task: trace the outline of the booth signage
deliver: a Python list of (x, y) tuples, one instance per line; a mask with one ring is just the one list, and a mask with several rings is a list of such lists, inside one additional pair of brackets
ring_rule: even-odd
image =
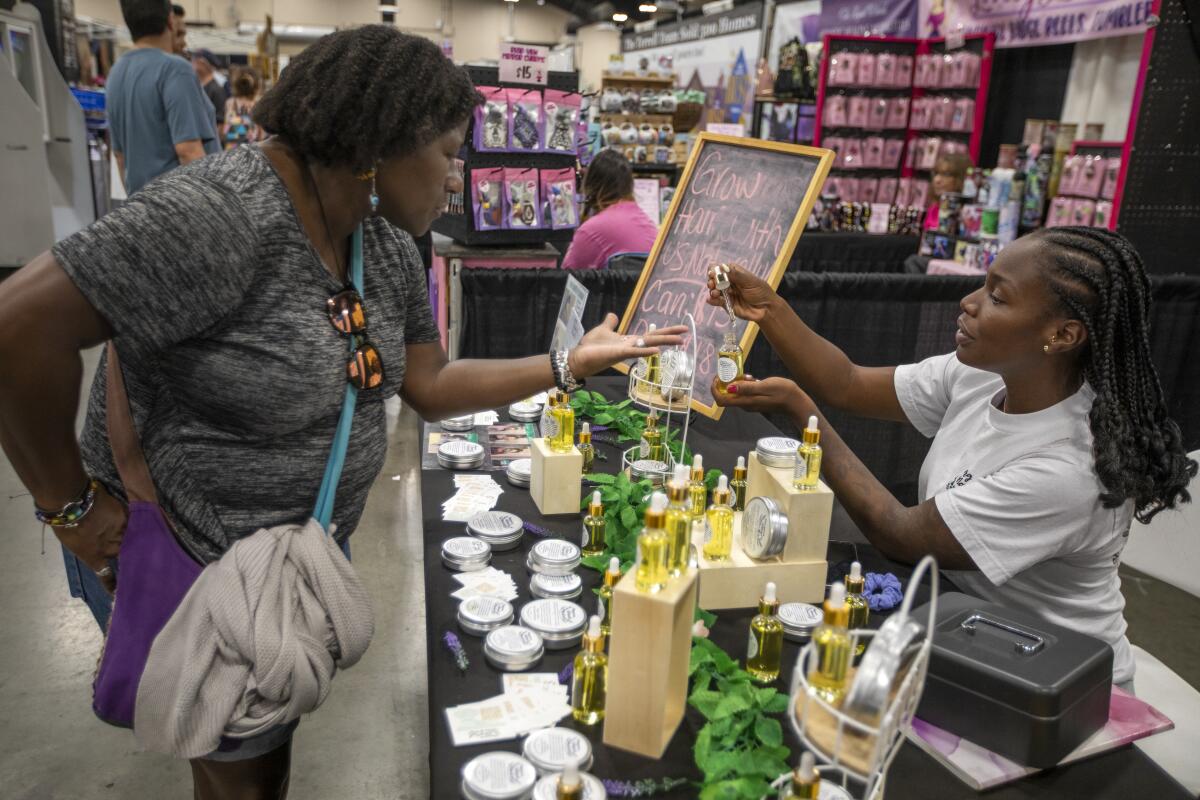
[(876, 35), (899, 37), (913, 37), (917, 32), (918, 0), (822, 0), (820, 15), (821, 30), (823, 34)]
[(763, 26), (763, 3), (750, 3), (722, 13), (659, 26), (653, 31), (627, 33), (621, 37), (621, 52), (636, 51), (703, 40), (715, 37), (761, 30)]
[(1154, 0), (988, 0), (920, 0), (921, 36), (943, 36), (952, 31), (967, 34), (996, 33), (996, 47), (1023, 47), (1064, 43), (1140, 33), (1148, 28)]
[(501, 43), (499, 66), (499, 79), (501, 83), (521, 83), (545, 86), (548, 82), (548, 65), (549, 47), (514, 43)]

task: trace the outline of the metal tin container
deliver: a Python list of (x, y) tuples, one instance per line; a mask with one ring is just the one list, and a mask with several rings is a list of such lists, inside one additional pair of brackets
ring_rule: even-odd
[(786, 544), (788, 532), (788, 519), (774, 500), (761, 496), (750, 499), (746, 504), (742, 521), (741, 542), (743, 551), (752, 558), (761, 559), (777, 556), (782, 552)]
[(683, 350), (674, 349), (663, 351), (660, 356), (661, 392), (663, 399), (670, 403), (675, 403), (686, 399), (692, 386), (694, 369), (691, 354)]
[(473, 571), (482, 569), (489, 564), (492, 550), (490, 544), (481, 539), (469, 536), (459, 536), (447, 540), (442, 544), (441, 557), (444, 565), (452, 570), (461, 571)]
[(592, 766), (593, 760), (592, 746), (587, 737), (576, 731), (561, 727), (552, 727), (535, 731), (529, 734), (522, 747), (523, 756), (533, 764), (539, 775), (558, 775), (570, 761), (577, 762), (580, 770), (587, 770)]
[(648, 480), (656, 487), (662, 486), (669, 467), (665, 462), (647, 459), (641, 459), (630, 462), (630, 478), (635, 481)]
[(531, 481), (531, 459), (525, 458), (513, 460), (506, 469), (506, 475), (509, 483), (520, 488), (529, 488)]
[(558, 576), (535, 573), (530, 582), (529, 588), (532, 595), (536, 598), (554, 598), (566, 600), (573, 600), (581, 596), (582, 590), (582, 581), (579, 576), (573, 574)]
[(466, 524), (467, 533), (489, 544), (494, 552), (498, 552), (510, 550), (518, 546), (523, 535), (523, 521), (514, 514), (496, 510), (477, 513)]
[(483, 465), (485, 454), (484, 447), (477, 443), (465, 440), (451, 440), (440, 444), (437, 453), (438, 464), (447, 469), (458, 470), (466, 470), (475, 469)]
[(519, 625), (508, 625), (489, 631), (484, 642), (484, 655), (488, 662), (498, 670), (509, 672), (518, 672), (534, 666), (543, 656), (545, 647), (542, 637), (538, 632)]
[(508, 414), (511, 421), (518, 422), (531, 422), (535, 423), (540, 420), (543, 408), (542, 404), (535, 403), (531, 401), (522, 401), (510, 405), (508, 409)]
[(539, 634), (542, 638), (547, 649), (557, 650), (575, 647), (579, 644), (588, 621), (588, 615), (581, 606), (569, 601), (558, 599), (538, 599), (527, 604), (520, 610), (520, 621), (521, 625)]
[(581, 557), (581, 550), (579, 546), (567, 541), (559, 539), (546, 539), (539, 542), (531, 548), (528, 558), (528, 564), (532, 571), (546, 575), (557, 576), (570, 575), (580, 565)]
[(778, 612), (778, 617), (783, 626), (784, 637), (795, 642), (804, 643), (810, 638), (813, 631), (823, 620), (823, 611), (815, 606), (804, 603), (794, 602), (781, 605)]
[[(582, 800), (606, 800), (607, 794), (602, 782), (591, 774), (581, 771), (579, 776), (583, 786)], [(532, 796), (534, 800), (555, 800), (557, 796), (558, 774), (544, 776), (536, 783)]]
[(457, 617), (460, 628), (467, 633), (478, 636), (484, 636), (491, 631), (512, 623), (514, 616), (514, 609), (510, 603), (498, 598), (475, 596), (463, 601), (459, 607)]
[(474, 414), (466, 415), (444, 419), (440, 423), (442, 430), (455, 432), (464, 432), (474, 430)]
[(800, 444), (797, 440), (788, 437), (774, 436), (758, 440), (756, 444), (756, 453), (761, 463), (766, 466), (781, 468), (793, 468), (795, 464), (796, 452)]
[(873, 636), (858, 668), (853, 682), (843, 704), (843, 711), (859, 720), (874, 725), (880, 720), (892, 696), (892, 690), (900, 676), (904, 673), (924, 642), (924, 626), (911, 617), (895, 614), (887, 618)]
[(484, 754), (476, 757), (462, 767), (461, 794), (467, 800), (528, 800), (537, 779), (536, 769), (527, 760), (510, 752), (499, 751)]

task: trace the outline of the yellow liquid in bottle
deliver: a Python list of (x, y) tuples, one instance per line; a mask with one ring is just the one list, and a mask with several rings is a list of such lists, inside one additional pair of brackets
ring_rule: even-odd
[[(758, 682), (766, 683), (776, 680), (780, 673), (782, 653), (783, 629), (782, 624), (777, 617), (772, 614), (759, 613), (751, 622), (746, 671)], [(764, 604), (760, 603), (760, 613)]]
[(733, 502), (732, 506), (735, 511), (744, 511), (745, 507), (747, 487), (747, 481), (744, 479), (735, 479), (730, 482), (730, 488), (732, 495)]
[(820, 445), (804, 443), (799, 446), (797, 453), (797, 458), (793, 482), (795, 488), (807, 491), (815, 490), (818, 486), (821, 465), (822, 451)]
[(643, 431), (642, 438), (640, 444), (640, 454), (642, 458), (662, 461), (662, 434), (660, 429), (648, 422)]
[(589, 515), (585, 517), (583, 529), (584, 537), (581, 549), (583, 555), (588, 556), (602, 555), (606, 547), (606, 519), (602, 516)]
[(607, 638), (611, 633), (612, 594), (613, 592), (612, 587), (607, 585), (602, 585), (599, 589), (597, 614), (600, 618), (601, 622), (601, 631)]
[(851, 637), (845, 629), (821, 624), (814, 633), (812, 640), (817, 652), (817, 666), (808, 676), (811, 692), (816, 696), (835, 706), (840, 703), (847, 689), (847, 678), (852, 652)]
[(646, 529), (638, 537), (639, 558), (635, 575), (635, 587), (642, 592), (655, 593), (665, 588), (669, 575), (668, 563), (669, 551), (669, 542), (666, 532), (661, 529)]
[(550, 441), (550, 447), (552, 451), (562, 453), (570, 452), (573, 448), (575, 435), (574, 424), (574, 413), (569, 403), (562, 403), (553, 409), (552, 414), (556, 423), (557, 429)]
[[(851, 631), (867, 627), (869, 619), (869, 602), (862, 594), (848, 593), (846, 599), (846, 604), (849, 610), (849, 622), (848, 626)], [(861, 639), (855, 645), (854, 652), (856, 656), (862, 655), (866, 647), (866, 641)]]
[(595, 455), (595, 450), (591, 442), (581, 442), (576, 446), (583, 457), (582, 472), (584, 475), (592, 473)]
[(717, 375), (714, 387), (716, 393), (722, 395), (726, 394), (728, 385), (744, 378), (744, 355), (742, 349), (734, 342), (730, 348), (728, 340), (725, 345), (718, 352)]
[(721, 561), (729, 559), (732, 545), (734, 521), (734, 511), (729, 505), (714, 505), (707, 510), (708, 523), (711, 534), (703, 549), (704, 558), (710, 561)]
[(708, 496), (707, 488), (703, 481), (703, 477), (697, 480), (694, 476), (688, 486), (688, 490), (690, 501), (690, 513), (693, 518), (703, 517), (706, 511)]
[(588, 725), (593, 725), (603, 720), (605, 711), (608, 667), (607, 658), (603, 652), (591, 652), (585, 649), (575, 657), (571, 692), (572, 714), (575, 721)]

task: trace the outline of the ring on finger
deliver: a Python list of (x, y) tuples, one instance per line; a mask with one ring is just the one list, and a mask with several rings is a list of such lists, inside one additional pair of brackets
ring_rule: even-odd
[(636, 346), (639, 348), (643, 348), (646, 346), (645, 339), (640, 336), (636, 341)]

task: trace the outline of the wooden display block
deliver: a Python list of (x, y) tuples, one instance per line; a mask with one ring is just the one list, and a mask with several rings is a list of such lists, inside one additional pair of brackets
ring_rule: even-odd
[(785, 468), (768, 467), (760, 462), (755, 451), (749, 454), (747, 498), (763, 496), (774, 500), (789, 519), (787, 543), (781, 556), (782, 560), (790, 562), (823, 561), (827, 553), (833, 503), (833, 492), (821, 481), (815, 490), (801, 491), (793, 486), (793, 470)]
[(539, 512), (544, 515), (569, 514), (579, 514), (581, 509), (581, 495), (583, 456), (574, 445), (569, 453), (554, 452), (545, 438), (535, 438), (531, 446), (531, 469), (530, 492)]
[(700, 606), (707, 610), (754, 607), (758, 602), (768, 581), (775, 582), (781, 603), (795, 602), (818, 603), (824, 599), (827, 570), (824, 547), (819, 558), (790, 561), (781, 556), (759, 560), (746, 555), (741, 546), (742, 513), (735, 513), (733, 544), (729, 560), (713, 562), (703, 558), (703, 533), (697, 529), (693, 543), (698, 553)]
[(612, 603), (613, 624), (610, 644), (608, 689), (603, 737), (604, 744), (656, 759), (661, 757), (682, 720), (686, 707), (691, 638), (697, 595), (697, 571), (689, 568), (684, 574), (671, 580), (663, 590), (654, 594), (639, 592), (635, 587), (636, 571), (630, 570), (614, 588)]

